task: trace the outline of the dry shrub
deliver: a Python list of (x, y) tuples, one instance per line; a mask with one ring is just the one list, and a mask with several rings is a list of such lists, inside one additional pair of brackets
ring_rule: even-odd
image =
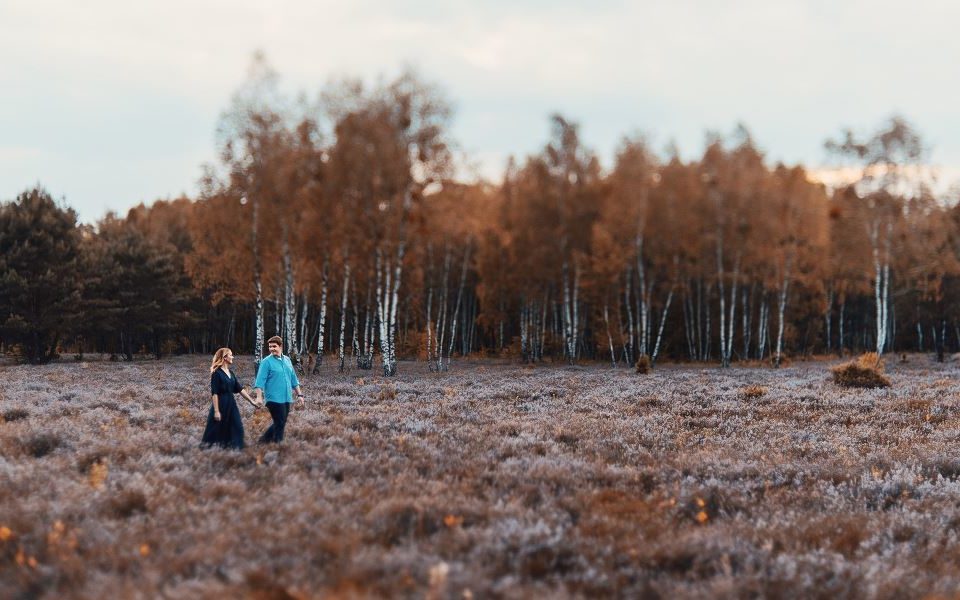
[(291, 593), (290, 589), (278, 582), (263, 569), (259, 569), (247, 573), (245, 579), (250, 591), (249, 597), (254, 600), (296, 600), (301, 597), (297, 594)]
[(742, 392), (743, 397), (746, 399), (754, 399), (762, 397), (766, 393), (766, 389), (762, 386), (754, 384), (745, 388)]
[(667, 402), (656, 396), (646, 396), (638, 399), (635, 408), (641, 409), (646, 408), (654, 409), (666, 407), (667, 406)]
[(35, 433), (22, 442), (22, 448), (27, 454), (36, 458), (41, 458), (49, 454), (63, 445), (62, 441), (56, 434), (50, 433)]
[(386, 401), (393, 400), (396, 398), (397, 390), (395, 385), (391, 383), (381, 386), (376, 397), (377, 401), (381, 402)]
[(518, 571), (524, 575), (536, 579), (540, 579), (553, 574), (563, 574), (571, 571), (577, 566), (577, 554), (576, 550), (562, 543), (552, 544), (543, 543), (520, 549), (514, 562)]
[(115, 518), (126, 519), (138, 513), (148, 513), (147, 497), (141, 490), (124, 489), (112, 495), (107, 502), (104, 511), (105, 515), (110, 516)]
[(917, 412), (929, 413), (934, 404), (930, 399), (916, 398), (907, 398), (900, 403), (905, 410)]
[(645, 354), (641, 354), (638, 358), (635, 365), (635, 370), (637, 374), (647, 374), (651, 372), (652, 368), (652, 364), (649, 356)]
[(855, 556), (861, 545), (869, 536), (868, 522), (864, 515), (826, 515), (789, 527), (782, 533), (789, 537), (783, 542), (790, 548), (799, 551), (808, 551), (820, 548), (827, 548), (848, 558)]
[(17, 364), (23, 364), (26, 360), (26, 356), (22, 344), (15, 344), (7, 347), (6, 355), (11, 361)]
[(30, 413), (26, 410), (21, 408), (14, 408), (6, 410), (2, 414), (2, 422), (11, 422), (19, 420), (28, 418)]
[(715, 522), (718, 518), (729, 516), (737, 512), (742, 508), (725, 492), (717, 488), (699, 490), (685, 498), (681, 498), (676, 505), (675, 516), (679, 522), (692, 522), (702, 526)]
[(394, 546), (408, 539), (426, 538), (437, 532), (442, 524), (442, 518), (432, 514), (417, 502), (400, 499), (389, 499), (380, 503), (370, 513), (368, 530), (371, 542), (379, 543), (385, 546)]
[(831, 369), (834, 382), (842, 387), (871, 388), (889, 387), (891, 384), (889, 379), (883, 374), (884, 370), (883, 361), (877, 353), (870, 352), (863, 355), (857, 359)]
[(924, 466), (924, 472), (927, 477), (934, 478), (941, 476), (946, 479), (957, 480), (960, 476), (960, 460), (950, 457), (942, 457), (929, 464)]
[(623, 548), (631, 547), (638, 538), (652, 542), (670, 530), (667, 521), (668, 512), (676, 501), (614, 489), (604, 489), (599, 491), (581, 493), (575, 504), (578, 509), (578, 515), (576, 529), (579, 535), (586, 539), (592, 539), (606, 545)]
[(554, 434), (554, 441), (559, 444), (568, 446), (572, 448), (576, 447), (579, 441), (579, 435), (560, 429)]
[(791, 362), (790, 358), (784, 353), (781, 353), (778, 363), (777, 355), (774, 353), (769, 357), (769, 362), (770, 366), (777, 368), (784, 368), (790, 366)]
[(658, 547), (654, 548), (650, 556), (643, 561), (650, 568), (656, 571), (675, 576), (679, 575), (692, 578), (693, 572), (698, 563), (699, 553), (694, 549), (677, 544), (673, 544), (662, 548)]

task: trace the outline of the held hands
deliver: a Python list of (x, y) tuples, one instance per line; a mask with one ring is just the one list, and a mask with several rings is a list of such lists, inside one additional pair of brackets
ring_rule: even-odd
[(259, 393), (255, 393), (252, 395), (245, 390), (240, 393), (251, 405), (255, 410), (261, 409), (264, 405), (262, 395)]

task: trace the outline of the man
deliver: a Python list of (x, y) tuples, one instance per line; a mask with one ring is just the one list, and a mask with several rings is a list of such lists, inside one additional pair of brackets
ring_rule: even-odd
[(304, 396), (290, 359), (282, 354), (282, 338), (273, 335), (268, 341), (269, 355), (261, 361), (254, 386), (258, 401), (263, 405), (263, 396), (266, 395), (266, 405), (274, 422), (260, 438), (260, 443), (282, 442), (284, 435), (284, 431), (292, 400), (291, 391), (296, 393), (296, 405), (298, 409), (304, 406)]

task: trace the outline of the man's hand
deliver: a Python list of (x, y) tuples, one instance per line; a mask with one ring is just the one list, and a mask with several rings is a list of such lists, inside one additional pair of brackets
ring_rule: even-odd
[(305, 405), (305, 401), (304, 396), (300, 395), (297, 399), (295, 405), (296, 408), (303, 408)]

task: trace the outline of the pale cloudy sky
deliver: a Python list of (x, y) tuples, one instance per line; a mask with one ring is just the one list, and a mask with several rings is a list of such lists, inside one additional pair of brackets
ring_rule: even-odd
[(548, 115), (556, 110), (581, 124), (583, 139), (609, 164), (622, 135), (644, 131), (659, 149), (674, 140), (687, 158), (702, 151), (705, 130), (731, 131), (737, 122), (745, 122), (770, 159), (819, 165), (827, 160), (821, 144), (846, 126), (868, 133), (896, 111), (915, 124), (932, 147), (932, 162), (952, 169), (960, 164), (960, 83), (958, 76), (960, 3), (944, 0), (887, 1), (883, 0), (677, 0), (646, 2), (543, 0), (393, 0), (315, 1), (299, 0), (82, 1), (0, 0), (0, 200), (8, 200), (37, 182), (78, 210), (83, 221), (94, 221), (111, 209), (122, 211), (138, 202), (195, 193), (202, 163), (214, 160), (216, 119), (244, 78), (253, 53), (262, 48), (289, 92), (316, 93), (330, 78), (392, 76), (409, 64), (443, 87), (455, 107), (452, 135), (486, 174), (499, 173), (509, 153), (522, 157), (539, 149), (548, 138)]

